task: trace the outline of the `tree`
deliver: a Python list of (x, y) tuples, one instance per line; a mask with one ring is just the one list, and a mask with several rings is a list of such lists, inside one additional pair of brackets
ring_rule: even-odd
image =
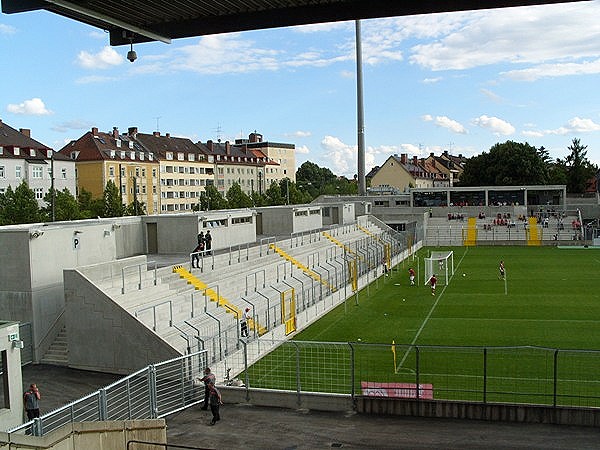
[(227, 209), (227, 201), (213, 185), (207, 185), (204, 192), (200, 199), (200, 209), (204, 211), (212, 210)]
[(103, 198), (103, 217), (116, 217), (123, 216), (124, 212), (124, 208), (122, 202), (122, 198), (120, 194), (119, 190), (113, 181), (109, 180), (106, 184), (104, 191)]
[(77, 198), (80, 218), (84, 219), (95, 218), (103, 215), (103, 199), (99, 198), (93, 199), (91, 193), (82, 188), (79, 193)]
[(267, 204), (267, 200), (264, 194), (260, 193), (257, 191), (253, 191), (250, 196), (253, 206), (257, 207), (266, 206)]
[(582, 146), (579, 139), (574, 138), (571, 146), (567, 147), (570, 153), (566, 158), (565, 161), (567, 184), (567, 192), (574, 193), (585, 193), (588, 183), (595, 175), (598, 169), (598, 168), (589, 162), (586, 156), (587, 154), (587, 146)]
[(145, 203), (140, 201), (136, 198), (124, 209), (124, 214), (128, 216), (134, 216), (143, 215), (147, 214), (146, 209)]
[[(59, 221), (63, 221), (76, 220), (81, 218), (78, 201), (66, 187), (61, 191), (56, 191), (54, 198), (54, 220)], [(43, 198), (46, 205), (42, 210), (46, 217), (46, 220), (52, 221), (52, 187)]]
[(6, 225), (41, 222), (43, 219), (38, 203), (35, 197), (35, 193), (31, 190), (26, 182), (22, 181), (20, 185), (13, 191), (10, 185), (4, 194), (0, 194), (0, 225)]
[(329, 184), (335, 184), (337, 177), (327, 168), (320, 168), (317, 164), (307, 161), (300, 166), (296, 173), (296, 183), (300, 186), (307, 189), (313, 198), (314, 198), (324, 191), (325, 186)]
[(243, 192), (240, 186), (237, 182), (234, 182), (227, 192), (226, 195), (228, 207), (233, 209), (238, 208), (249, 208), (253, 206), (252, 200), (247, 194)]
[(548, 165), (545, 161), (544, 150), (540, 151), (527, 143), (519, 143), (512, 141), (495, 144), (488, 153), (484, 152), (481, 154), (471, 158), (466, 162), (464, 170), (461, 176), (460, 186), (483, 186), (488, 185), (493, 186), (534, 185), (547, 184), (548, 176)]
[(266, 190), (265, 194), (267, 201), (268, 205), (271, 206), (281, 205), (285, 204), (286, 199), (284, 198), (279, 184), (273, 181), (267, 190)]

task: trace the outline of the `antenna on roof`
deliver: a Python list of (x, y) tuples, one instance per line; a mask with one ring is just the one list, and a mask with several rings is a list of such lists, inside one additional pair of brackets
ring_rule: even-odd
[(157, 119), (156, 120), (156, 131), (160, 131), (159, 126), (159, 121), (161, 118), (161, 116), (158, 116), (153, 118)]
[(222, 138), (222, 128), (220, 124), (221, 123), (218, 123), (216, 128), (213, 129), (213, 130), (216, 134), (217, 141), (220, 142), (221, 142)]

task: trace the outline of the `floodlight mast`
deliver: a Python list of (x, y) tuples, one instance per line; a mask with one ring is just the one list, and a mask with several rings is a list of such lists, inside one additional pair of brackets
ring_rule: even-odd
[(366, 196), (365, 159), (365, 148), (364, 125), (363, 85), (362, 72), (362, 56), (361, 29), (360, 20), (355, 20), (356, 36), (356, 48), (357, 82), (357, 141), (358, 151), (357, 156), (358, 168), (358, 196)]

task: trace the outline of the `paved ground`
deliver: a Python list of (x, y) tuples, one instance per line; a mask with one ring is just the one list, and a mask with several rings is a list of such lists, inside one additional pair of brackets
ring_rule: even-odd
[[(167, 418), (169, 444), (218, 449), (274, 449), (291, 450), (337, 448), (365, 449), (600, 449), (600, 430), (595, 428), (521, 424), (474, 421), (411, 418), (324, 412), (257, 407), (240, 404), (227, 404), (227, 398), (221, 412), (222, 420), (214, 426), (209, 426), (211, 414), (196, 407), (174, 414)], [(23, 368), (23, 384), (37, 383), (42, 393), (41, 410), (45, 413), (107, 385), (121, 377), (46, 365), (30, 365)]]

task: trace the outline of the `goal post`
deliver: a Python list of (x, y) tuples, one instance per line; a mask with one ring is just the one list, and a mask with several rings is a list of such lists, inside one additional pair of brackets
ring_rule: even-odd
[(454, 268), (453, 251), (432, 251), (429, 257), (424, 258), (425, 267), (424, 274), (424, 284), (428, 284), (432, 276), (435, 274), (439, 284), (444, 285), (448, 285), (450, 279), (454, 273)]

